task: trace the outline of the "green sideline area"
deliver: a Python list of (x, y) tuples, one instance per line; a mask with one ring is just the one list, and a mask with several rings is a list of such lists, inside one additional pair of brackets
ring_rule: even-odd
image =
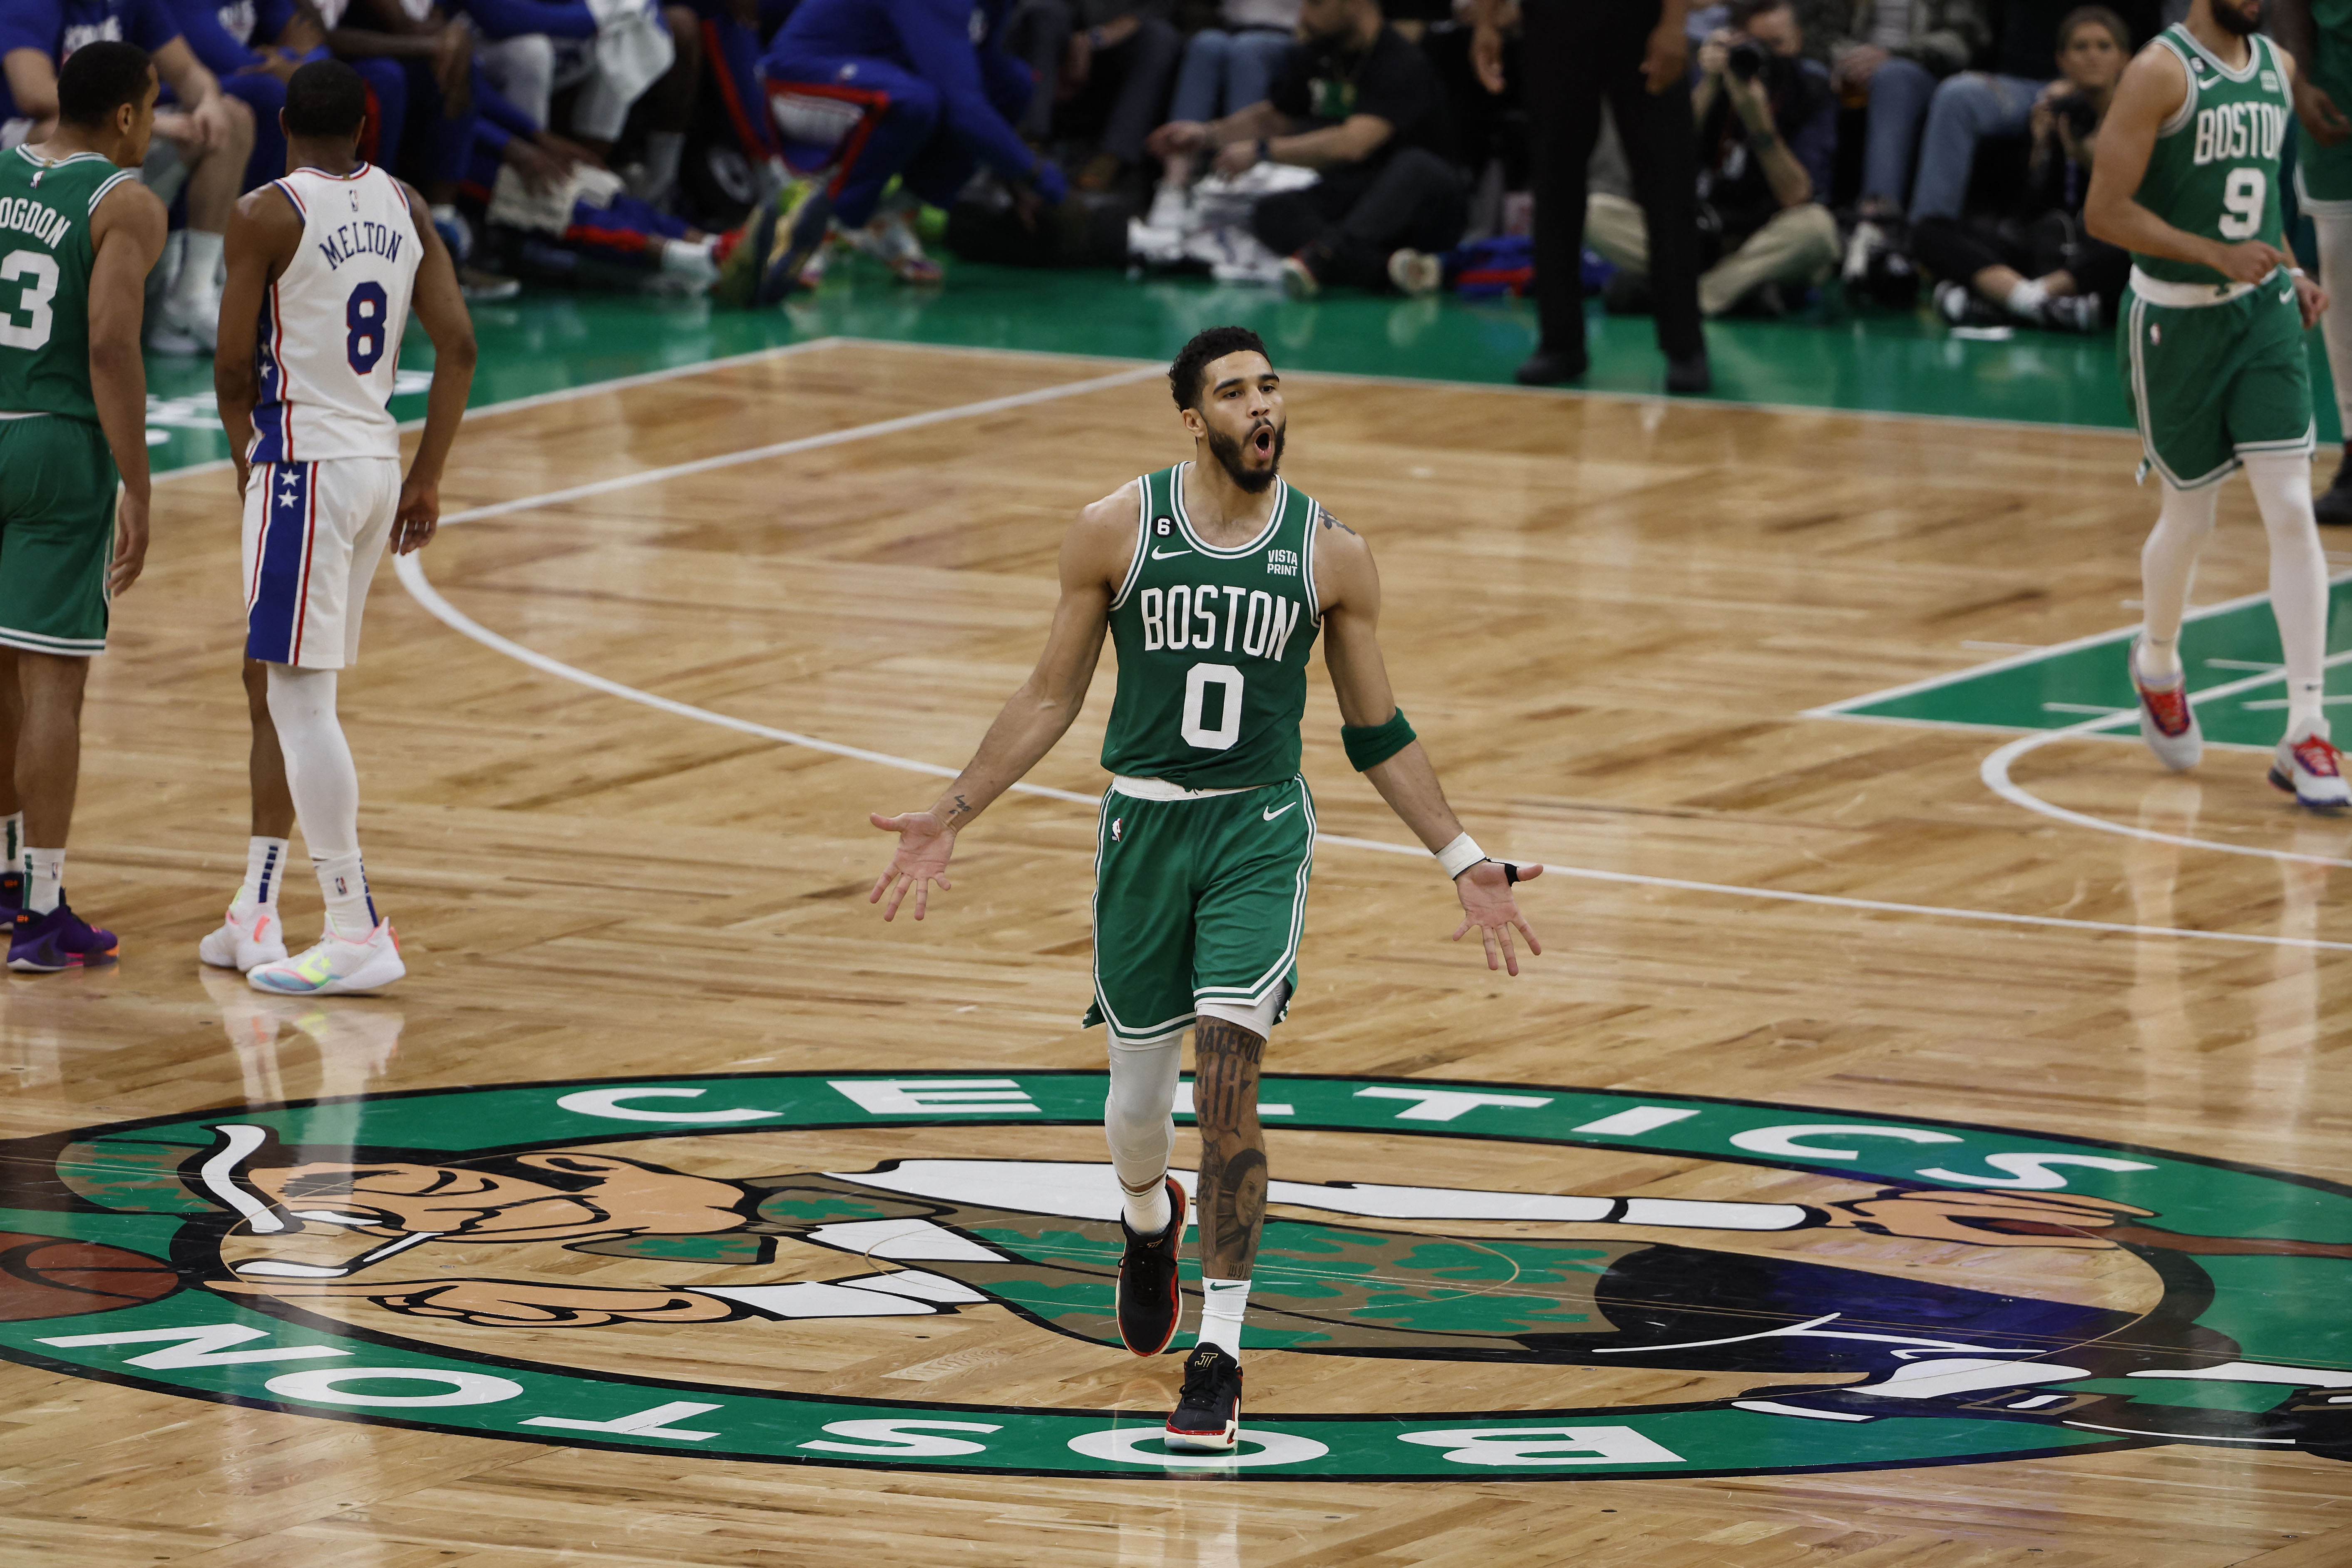
[[(2127, 713), (2137, 701), (2126, 669), (2126, 647), (2134, 629), (2126, 628), (1975, 667), (1951, 675), (1814, 709), (1814, 715), (1986, 727), (2009, 731), (2064, 728), (2106, 714)], [(2238, 689), (2196, 702), (2201, 726), (2211, 742), (2268, 747), (2283, 731), (2285, 705), (2281, 646), (2266, 596), (2254, 596), (2193, 613), (2185, 627), (2181, 645), (2191, 696), (2227, 686)], [(2329, 648), (2352, 644), (2352, 581), (2338, 581), (2331, 591)], [(2327, 704), (2352, 704), (2352, 661), (2329, 669)], [(2126, 720), (2112, 732), (2137, 737), (2136, 721)]]
[[(1137, 281), (1112, 272), (1041, 271), (952, 263), (944, 288), (912, 290), (859, 261), (835, 269), (814, 296), (785, 310), (743, 312), (696, 302), (540, 289), (474, 310), (483, 353), (472, 399), (477, 406), (834, 334), (922, 343), (1164, 359), (1202, 326), (1237, 321), (1260, 331), (1284, 368), (1506, 384), (1535, 341), (1535, 311), (1528, 301), (1468, 303), (1448, 297), (1409, 301), (1339, 291), (1316, 301), (1290, 301), (1274, 290), (1188, 279)], [(2112, 341), (2021, 331), (2001, 342), (1954, 336), (1927, 313), (1848, 312), (1834, 302), (1799, 319), (1712, 322), (1708, 331), (1718, 399), (1808, 407), (2121, 427), (2128, 426)], [(151, 359), (150, 443), (159, 470), (226, 457), (214, 414), (209, 361)], [(1593, 315), (1589, 389), (1614, 393), (1657, 393), (1663, 373), (1647, 319)], [(420, 331), (410, 331), (395, 414), (420, 418), (431, 352)], [(2324, 360), (2312, 335), (2323, 442), (2338, 438)]]

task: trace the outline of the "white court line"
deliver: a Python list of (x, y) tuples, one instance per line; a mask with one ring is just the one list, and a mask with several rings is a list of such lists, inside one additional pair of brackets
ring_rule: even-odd
[[(854, 341), (839, 336), (825, 336), (731, 355), (467, 407), (462, 417), (466, 424), (485, 416), (518, 412), (700, 374), (765, 360), (843, 346)], [(155, 471), (152, 480), (159, 482), (226, 471), (235, 467), (230, 459), (220, 458)], [(425, 423), (422, 417), (403, 422), (397, 427), (404, 432), (421, 430)]]
[[(453, 606), (430, 583), (418, 554), (394, 557), (394, 571), (404, 587), (429, 614), (475, 641), (551, 675), (674, 715), (790, 744), (917, 773), (952, 779), (961, 770), (766, 726), (649, 693), (562, 662), (491, 630)], [(1579, 879), (1855, 910), (2132, 936), (2200, 940), (2281, 947), (2352, 951), (2352, 943), (2187, 928), (2158, 927), (1906, 903), (1602, 870), (1545, 860), (1546, 872)], [(452, 514), (442, 521), (455, 524), (633, 485), (961, 419), (1122, 384), (1161, 372), (1156, 366), (855, 427)], [(1318, 832), (1316, 839), (1338, 847), (1424, 859), (1429, 852), (1420, 847)], [(1024, 783), (1011, 786), (1018, 792), (1088, 806), (1098, 805), (1099, 796)]]
[[(2137, 721), (2137, 707), (2059, 728), (2032, 732), (1995, 749), (1980, 763), (1980, 780), (1994, 793), (2015, 805), (2070, 825), (2138, 839), (2252, 857), (2331, 867), (2352, 867), (2352, 860), (2168, 834), (2084, 814), (2053, 805), (2015, 784), (2010, 771), (2027, 753), (2058, 740), (2085, 736)], [(2266, 671), (2196, 692), (2189, 695), (2191, 704), (2232, 695), (2284, 679), (2284, 669), (2265, 668)], [(2326, 658), (2324, 668), (2352, 662), (2352, 649)]]
[[(2039, 663), (2060, 655), (2120, 642), (2136, 635), (2139, 629), (2138, 624), (2085, 636), (1994, 659), (1943, 675), (1932, 676), (1801, 711), (1799, 718), (1852, 718), (1876, 722), (1881, 716), (1857, 713), (1854, 710), (1931, 690), (2013, 668)], [(2190, 610), (2184, 617), (2184, 623), (2195, 622), (2268, 602), (2269, 595), (2265, 590)], [(2352, 580), (2352, 572), (2329, 578), (2329, 588)], [(1969, 725), (1957, 720), (1937, 721), (1979, 729), (2000, 729), (2011, 726)], [(1884, 721), (1920, 721), (1891, 719)]]

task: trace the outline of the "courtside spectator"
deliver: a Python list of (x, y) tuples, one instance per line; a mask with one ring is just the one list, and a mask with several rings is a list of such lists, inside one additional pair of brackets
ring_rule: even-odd
[(129, 42), (146, 49), (172, 99), (156, 114), (145, 178), (168, 202), (175, 194), (184, 169), (186, 224), (179, 265), (149, 335), (151, 346), (168, 353), (210, 353), (216, 339), (224, 231), (243, 184), (254, 142), (253, 115), (245, 104), (224, 94), (217, 79), (187, 45), (165, 0), (0, 0), (0, 66), (6, 81), (0, 92), (0, 144), (43, 141), (57, 114), (57, 71), (75, 47), (99, 40)]
[[(1716, 253), (1696, 283), (1702, 313), (1719, 316), (1754, 296), (1777, 309), (1782, 287), (1807, 288), (1827, 276), (1838, 254), (1837, 225), (1824, 204), (1835, 157), (1836, 104), (1825, 68), (1801, 55), (1802, 33), (1790, 0), (1734, 0), (1728, 10), (1729, 26), (1712, 35), (1698, 51), (1699, 84), (1693, 95), (1700, 163), (1696, 184), (1706, 246)], [(1632, 277), (1646, 278), (1650, 268), (1645, 227), (1640, 209), (1625, 198), (1596, 193), (1590, 198), (1585, 232), (1592, 248)]]
[[(1942, 81), (1934, 94), (1923, 133), (1909, 215), (1913, 225), (1928, 216), (1958, 217), (1964, 209), (1979, 147), (1990, 138), (2024, 138), (2043, 85), (2053, 79), (2061, 21), (2075, 8), (2073, 0), (2007, 0), (2001, 13), (1995, 70), (1965, 72)], [(2116, 8), (2133, 37), (2150, 37), (2162, 26), (2155, 0), (2118, 0)]]
[(2027, 184), (2018, 211), (1973, 219), (1928, 216), (1913, 227), (1913, 253), (1941, 278), (1935, 297), (1939, 312), (1956, 324), (1987, 324), (2010, 320), (2065, 331), (2095, 332), (2112, 314), (2129, 276), (2128, 253), (2089, 236), (2081, 223), (2097, 133), (2131, 50), (2122, 19), (2103, 6), (2083, 6), (2061, 23), (2060, 79), (2044, 87), (2031, 114), (2032, 152)]
[(1900, 217), (1907, 205), (1921, 131), (1937, 82), (1966, 68), (1990, 40), (1983, 0), (1822, 0), (1809, 16), (1808, 32), (1829, 19), (1825, 13), (1847, 12), (1828, 48), (1832, 85), (1844, 101), (1864, 104), (1864, 151), (1858, 211), (1866, 223)]
[(1218, 173), (1237, 176), (1265, 161), (1317, 170), (1319, 179), (1307, 189), (1266, 196), (1254, 207), (1251, 228), (1262, 244), (1285, 258), (1285, 287), (1296, 296), (1310, 297), (1331, 282), (1429, 294), (1443, 281), (1436, 254), (1457, 244), (1467, 220), (1467, 182), (1451, 160), (1442, 85), (1429, 59), (1385, 21), (1378, 0), (1304, 0), (1298, 19), (1302, 41), (1290, 49), (1267, 99), (1210, 123), (1173, 121), (1154, 132), (1153, 151), (1162, 158), (1211, 156)]
[(1183, 41), (1171, 22), (1172, 0), (1022, 0), (1011, 20), (1009, 49), (1034, 74), (1036, 88), (1019, 123), (1023, 135), (1034, 143), (1047, 144), (1065, 123), (1100, 127), (1087, 137), (1093, 150), (1082, 162), (1071, 154), (1080, 188), (1105, 191), (1141, 166), (1147, 138), (1161, 117)]
[(278, 117), (285, 105), (286, 84), (297, 68), (311, 58), (325, 58), (324, 34), (314, 15), (299, 9), (294, 0), (169, 0), (188, 47), (219, 80), (223, 91), (246, 104), (254, 118), (254, 143), (241, 186), (247, 191), (286, 173), (286, 142)]
[[(761, 62), (764, 87), (788, 164), (818, 174), (779, 224), (775, 203), (759, 212), (723, 293), (767, 304), (780, 301), (798, 286), (833, 222), (850, 231), (868, 225), (894, 177), (920, 201), (949, 207), (979, 167), (986, 167), (1014, 189), (1034, 220), (1036, 204), (1059, 205), (1068, 189), (1060, 169), (1024, 142), (1012, 125), (1027, 106), (1034, 83), (1027, 68), (1003, 52), (1008, 0), (983, 0), (976, 11), (962, 0), (801, 0)], [(919, 249), (899, 258), (901, 276), (921, 278)]]

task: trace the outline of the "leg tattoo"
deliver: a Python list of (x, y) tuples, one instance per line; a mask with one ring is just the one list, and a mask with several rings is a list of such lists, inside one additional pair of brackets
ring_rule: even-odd
[(1204, 1016), (1196, 1025), (1195, 1112), (1202, 1142), (1198, 1205), (1201, 1263), (1204, 1275), (1213, 1279), (1249, 1279), (1258, 1244), (1267, 1190), (1267, 1165), (1256, 1104), (1265, 1037), (1225, 1020)]

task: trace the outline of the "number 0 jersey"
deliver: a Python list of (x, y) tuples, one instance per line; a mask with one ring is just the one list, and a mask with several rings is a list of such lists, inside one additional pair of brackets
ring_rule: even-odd
[(1118, 685), (1100, 761), (1115, 775), (1160, 779), (1191, 790), (1250, 788), (1286, 781), (1298, 772), (1308, 655), (1320, 627), (1313, 579), (1314, 544), (1321, 509), (1308, 497), (1277, 479), (1271, 521), (1255, 540), (1228, 549), (1211, 548), (1194, 533), (1183, 507), (1181, 465), (1142, 477), (1135, 559), (1109, 610)]
[(421, 248), (406, 197), (397, 180), (380, 168), (362, 163), (346, 176), (305, 167), (272, 183), (303, 221), (303, 237), (294, 257), (266, 295), (257, 345), (259, 393), (254, 419), (257, 436), (248, 457), (253, 462), (305, 463), (331, 458), (398, 458), (398, 430), (388, 406)]
[[(2284, 247), (2280, 188), (2282, 154), (2293, 113), (2285, 64), (2276, 46), (2262, 35), (2249, 37), (2250, 56), (2244, 68), (2232, 72), (2179, 24), (2160, 32), (2148, 47), (2168, 49), (2181, 60), (2189, 83), (2182, 106), (2161, 125), (2136, 198), (2158, 217), (2185, 232), (2228, 244), (2256, 238)], [(2139, 271), (2162, 281), (2226, 285), (2230, 280), (2210, 267), (2135, 253), (2132, 258)]]
[(97, 153), (79, 153), (53, 162), (20, 146), (0, 154), (0, 414), (63, 416), (94, 423), (98, 420), (89, 370), (89, 282), (96, 261), (91, 228), (96, 207), (115, 186), (137, 176)]

